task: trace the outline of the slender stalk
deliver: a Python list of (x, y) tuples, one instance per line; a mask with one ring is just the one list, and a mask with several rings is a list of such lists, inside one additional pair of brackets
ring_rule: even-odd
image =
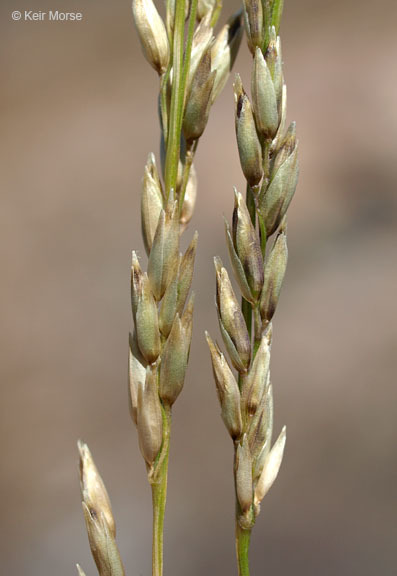
[(166, 501), (169, 451), (171, 420), (171, 411), (169, 409), (163, 413), (163, 431), (164, 435), (163, 446), (160, 455), (162, 461), (157, 471), (156, 477), (151, 486), (152, 490), (153, 524), (152, 567), (152, 576), (162, 576), (163, 572), (163, 544), (164, 520)]
[(166, 196), (168, 199), (171, 189), (176, 190), (176, 186), (179, 160), (180, 154), (180, 128), (182, 120), (181, 115), (181, 109), (183, 110), (184, 89), (183, 88), (183, 65), (185, 10), (185, 0), (176, 0), (173, 53), (173, 76), (171, 101), (165, 169), (165, 180)]
[(238, 564), (238, 572), (239, 576), (250, 576), (249, 563), (249, 552), (251, 533), (251, 529), (246, 530), (241, 528), (238, 521), (236, 519), (236, 529), (235, 533), (236, 543), (236, 552)]

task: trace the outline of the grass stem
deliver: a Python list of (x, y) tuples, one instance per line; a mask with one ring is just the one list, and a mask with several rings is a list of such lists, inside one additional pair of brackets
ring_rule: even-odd
[(163, 418), (163, 429), (164, 439), (160, 457), (159, 468), (156, 472), (156, 477), (151, 486), (152, 490), (153, 524), (152, 568), (152, 576), (162, 576), (163, 572), (163, 546), (164, 520), (167, 491), (167, 485), (169, 450), (171, 421), (171, 411), (164, 411)]

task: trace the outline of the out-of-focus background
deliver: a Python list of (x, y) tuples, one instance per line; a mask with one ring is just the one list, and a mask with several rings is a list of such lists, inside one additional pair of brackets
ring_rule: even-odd
[[(130, 250), (135, 247), (145, 258), (140, 232), (139, 197), (144, 164), (149, 151), (158, 152), (157, 76), (142, 56), (133, 25), (129, 0), (113, 2), (101, 0), (3, 0), (0, 7), (1, 67), (1, 201), (0, 226), (1, 292), (0, 366), (1, 376), (1, 564), (4, 575), (72, 575), (77, 560), (91, 576), (96, 573), (90, 554), (80, 506), (76, 441), (80, 437), (89, 443), (109, 490), (118, 526), (118, 540), (128, 575), (150, 574), (151, 500), (136, 434), (128, 413), (126, 376), (128, 331), (131, 325), (129, 294)], [(391, 576), (397, 574), (396, 543), (397, 530), (396, 381), (397, 336), (396, 299), (397, 207), (396, 2), (290, 0), (285, 3), (282, 33), (290, 118), (297, 121), (301, 148), (301, 178), (289, 215), (290, 262), (276, 321), (272, 368), (275, 396), (276, 432), (287, 423), (287, 450), (279, 478), (266, 498), (252, 538), (252, 574), (323, 576)], [(219, 336), (214, 305), (213, 255), (220, 254), (228, 263), (221, 214), (231, 217), (234, 185), (244, 188), (234, 137), (233, 101), (230, 82), (214, 108), (196, 158), (200, 187), (196, 212), (186, 239), (198, 228), (200, 237), (194, 286), (197, 295), (194, 340), (186, 386), (174, 409), (165, 545), (165, 575), (234, 574), (232, 446), (221, 420), (203, 330)], [(52, 9), (83, 12), (82, 23), (14, 22), (11, 11)], [(251, 60), (244, 42), (235, 68), (248, 83)], [(223, 17), (238, 8), (238, 0), (226, 0)]]

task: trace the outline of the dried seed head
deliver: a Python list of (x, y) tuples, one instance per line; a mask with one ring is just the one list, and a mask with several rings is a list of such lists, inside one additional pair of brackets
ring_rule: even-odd
[(291, 154), (294, 150), (296, 146), (296, 122), (291, 122), (285, 136), (280, 140), (279, 145), (274, 161), (272, 168), (271, 177), (276, 174), (276, 173), (280, 167)]
[(240, 76), (236, 74), (236, 80), (234, 84), (235, 110), (235, 124), (237, 140), (241, 166), (245, 177), (251, 187), (257, 186), (260, 182), (263, 176), (262, 148), (257, 133), (251, 104), (248, 97), (243, 89)]
[(264, 30), (262, 0), (243, 0), (244, 8), (244, 19), (247, 37), (248, 46), (253, 56), (257, 47), (262, 48), (264, 41)]
[(164, 404), (172, 406), (182, 390), (184, 382), (190, 345), (190, 339), (187, 339), (186, 332), (178, 315), (177, 314), (170, 333), (163, 350), (160, 370), (159, 387), (159, 395)]
[(287, 88), (285, 83), (282, 88), (282, 93), (279, 114), (280, 121), (277, 133), (271, 144), (271, 153), (274, 154), (279, 148), (284, 138), (284, 134), (286, 125), (287, 109)]
[(129, 335), (129, 403), (130, 413), (134, 423), (137, 424), (137, 402), (138, 390), (141, 386), (143, 388), (145, 384), (146, 374), (146, 363), (139, 350), (135, 332), (132, 336), (131, 332)]
[(233, 215), (233, 241), (236, 252), (242, 264), (249, 287), (254, 301), (257, 301), (263, 286), (264, 277), (263, 260), (259, 239), (253, 226), (249, 212), (244, 199), (240, 193), (235, 190), (235, 205)]
[(237, 497), (243, 515), (245, 515), (251, 508), (253, 501), (252, 470), (252, 460), (248, 442), (247, 434), (244, 434), (242, 443), (238, 444), (236, 454), (236, 460), (235, 464), (236, 468), (235, 472)]
[(91, 512), (97, 516), (103, 515), (110, 533), (113, 538), (116, 533), (115, 523), (108, 494), (102, 479), (98, 471), (88, 447), (85, 443), (78, 441), (78, 447), (80, 458), (80, 483), (82, 499), (85, 504)]
[(252, 102), (256, 125), (258, 132), (267, 138), (273, 138), (276, 134), (279, 123), (277, 96), (271, 74), (265, 59), (260, 49), (256, 48), (251, 82)]
[(190, 169), (189, 176), (187, 184), (183, 203), (180, 217), (180, 221), (181, 225), (185, 228), (192, 218), (196, 202), (197, 194), (197, 173), (193, 164)]
[(197, 68), (204, 54), (209, 48), (213, 41), (213, 28), (211, 25), (211, 14), (207, 14), (200, 22), (196, 29), (193, 37), (190, 64), (186, 87), (186, 93), (188, 94), (192, 85), (192, 82), (197, 70)]
[(142, 187), (141, 206), (141, 220), (142, 232), (145, 248), (149, 256), (151, 249), (161, 210), (163, 209), (163, 196), (161, 186), (154, 155), (151, 153), (146, 164)]
[(288, 208), (296, 189), (298, 178), (299, 169), (298, 156), (298, 142), (294, 149), (288, 157), (279, 168), (273, 177), (267, 189), (262, 189), (259, 198), (259, 208), (264, 220), (267, 237), (271, 236), (278, 228)]
[(286, 438), (286, 428), (284, 427), (281, 432), (280, 435), (269, 453), (264, 464), (263, 470), (256, 486), (255, 491), (255, 506), (258, 506), (271, 487), (277, 477), (283, 457)]
[(197, 17), (200, 21), (201, 20), (206, 16), (208, 15), (212, 16), (213, 11), (216, 6), (217, 2), (217, 0), (198, 0), (197, 11)]
[(251, 357), (251, 347), (249, 335), (241, 309), (234, 292), (227, 271), (223, 267), (220, 259), (215, 258), (217, 288), (216, 293), (218, 317), (223, 338), (233, 364), (236, 369), (240, 372), (245, 372), (249, 365)]
[(195, 297), (195, 293), (192, 292), (185, 310), (181, 318), (182, 325), (185, 332), (185, 339), (188, 346), (188, 350), (187, 357), (189, 357), (191, 340), (192, 336), (193, 322), (193, 317)]
[(167, 338), (172, 328), (177, 310), (178, 288), (180, 265), (182, 258), (181, 254), (179, 256), (178, 263), (174, 270), (171, 280), (165, 292), (161, 305), (159, 316), (159, 328), (163, 336)]
[(191, 88), (188, 94), (183, 121), (183, 130), (186, 141), (191, 142), (199, 139), (203, 133), (207, 124), (212, 101), (211, 97), (216, 75), (215, 71), (211, 72), (211, 51), (209, 47), (201, 58), (191, 84)]
[(103, 513), (98, 513), (93, 509), (89, 509), (86, 503), (82, 501), (82, 504), (85, 520), (91, 551), (100, 575), (103, 576), (124, 576), (124, 570), (115, 540), (109, 529), (107, 522)]
[(280, 233), (275, 242), (265, 267), (265, 276), (263, 289), (260, 302), (260, 309), (263, 325), (266, 326), (272, 319), (277, 306), (286, 270), (288, 257), (287, 241), (285, 233)]
[(240, 392), (236, 381), (224, 356), (220, 351), (218, 346), (212, 340), (206, 331), (206, 338), (210, 351), (214, 376), (221, 408), (221, 415), (225, 425), (229, 433), (234, 440), (240, 438), (242, 431), (242, 422), (240, 404)]
[(179, 219), (177, 202), (171, 201), (166, 211), (161, 211), (148, 262), (148, 275), (150, 280), (150, 284), (155, 298), (159, 302), (163, 296), (168, 285), (171, 280), (175, 267), (178, 263), (179, 253)]
[(183, 311), (186, 301), (188, 295), (191, 287), (194, 269), (194, 265), (198, 239), (198, 233), (196, 231), (191, 242), (184, 255), (180, 267), (178, 289), (177, 312), (181, 315)]
[(160, 75), (166, 71), (168, 66), (170, 56), (170, 52), (166, 29), (163, 21), (157, 10), (153, 0), (133, 0), (132, 5), (133, 17), (144, 54), (147, 60)]
[(256, 299), (252, 295), (250, 286), (249, 286), (243, 266), (236, 252), (233, 241), (232, 236), (229, 225), (226, 219), (224, 219), (227, 245), (228, 245), (229, 254), (233, 268), (234, 273), (239, 285), (241, 291), (244, 298), (251, 303), (254, 304), (256, 303)]
[(272, 386), (270, 382), (270, 375), (268, 375), (268, 380), (266, 384), (266, 388), (256, 412), (250, 421), (248, 429), (248, 436), (251, 454), (254, 460), (259, 456), (264, 446), (268, 444), (270, 445), (273, 427), (273, 393)]
[(146, 367), (146, 379), (144, 388), (139, 387), (138, 392), (137, 426), (138, 432), (140, 449), (143, 456), (149, 467), (154, 463), (162, 445), (162, 410), (158, 392), (157, 379), (158, 381), (158, 369), (156, 365)]
[(136, 328), (137, 340), (140, 351), (147, 362), (151, 364), (155, 362), (160, 353), (161, 347), (157, 306), (151, 290), (149, 280), (146, 272), (143, 276), (142, 287), (142, 291), (138, 299), (136, 318)]
[(212, 101), (214, 102), (223, 89), (228, 79), (238, 53), (243, 33), (243, 28), (242, 24), (241, 11), (239, 11), (230, 18), (226, 24), (221, 30), (217, 36), (211, 50), (212, 70), (216, 70), (216, 76), (212, 96)]
[(259, 348), (256, 354), (251, 368), (244, 384), (243, 395), (246, 400), (247, 412), (252, 415), (257, 411), (260, 402), (265, 392), (269, 372), (270, 362), (270, 349), (267, 338), (264, 334), (261, 340)]
[(134, 321), (135, 319), (139, 296), (142, 294), (142, 285), (143, 275), (136, 252), (132, 250), (131, 273), (131, 300), (132, 310)]
[(280, 106), (282, 94), (283, 80), (282, 62), (281, 43), (281, 38), (277, 36), (273, 25), (270, 30), (270, 40), (265, 54), (265, 58), (273, 83), (276, 96), (278, 110), (280, 110)]

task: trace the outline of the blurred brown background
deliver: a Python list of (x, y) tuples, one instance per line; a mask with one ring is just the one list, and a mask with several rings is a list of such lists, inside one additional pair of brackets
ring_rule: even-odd
[[(143, 253), (138, 205), (141, 178), (148, 151), (158, 152), (157, 77), (143, 59), (133, 27), (129, 0), (113, 2), (101, 0), (2, 0), (0, 9), (1, 65), (1, 203), (0, 225), (1, 283), (1, 572), (8, 575), (72, 575), (77, 560), (91, 576), (96, 573), (90, 556), (79, 498), (76, 440), (80, 437), (88, 442), (109, 489), (118, 525), (118, 540), (128, 575), (150, 574), (151, 501), (135, 431), (128, 417), (126, 384), (127, 336), (130, 325), (129, 264), (132, 247)], [(276, 433), (285, 422), (289, 431), (286, 455), (278, 481), (266, 498), (252, 541), (252, 575), (395, 575), (397, 525), (396, 388), (397, 329), (396, 325), (397, 121), (395, 61), (397, 52), (396, 2), (290, 0), (286, 2), (282, 32), (290, 118), (297, 120), (301, 146), (301, 179), (289, 218), (290, 265), (275, 325), (272, 372), (275, 390)], [(203, 332), (205, 328), (217, 335), (212, 257), (218, 253), (227, 262), (221, 213), (232, 216), (232, 185), (244, 188), (234, 138), (233, 104), (230, 82), (214, 109), (196, 158), (201, 190), (188, 238), (196, 227), (201, 233), (194, 285), (197, 296), (195, 334), (186, 388), (175, 406), (166, 528), (165, 575), (234, 574), (232, 446), (221, 421)], [(12, 22), (11, 10), (47, 10), (51, 7), (66, 11), (81, 10), (85, 16), (80, 23)], [(236, 67), (248, 79), (251, 61), (244, 43)], [(224, 15), (239, 7), (238, 0), (224, 1)]]

